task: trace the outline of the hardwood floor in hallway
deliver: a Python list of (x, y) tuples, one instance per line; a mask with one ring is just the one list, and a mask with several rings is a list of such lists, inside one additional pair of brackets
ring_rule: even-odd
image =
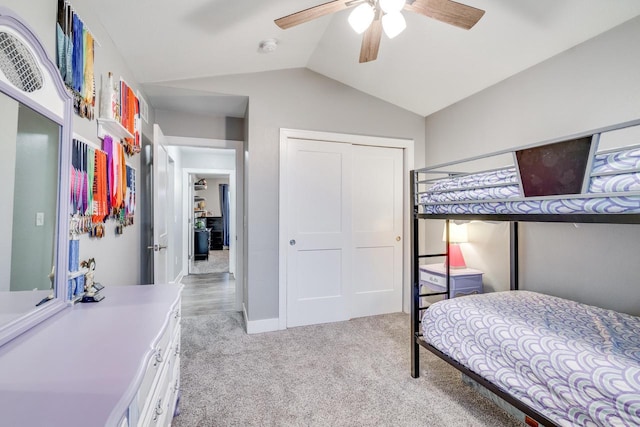
[(181, 282), (184, 286), (182, 297), (182, 316), (184, 317), (218, 313), (229, 311), (235, 311), (235, 289), (236, 285), (234, 276), (229, 273), (210, 273), (208, 274), (188, 275), (183, 278)]

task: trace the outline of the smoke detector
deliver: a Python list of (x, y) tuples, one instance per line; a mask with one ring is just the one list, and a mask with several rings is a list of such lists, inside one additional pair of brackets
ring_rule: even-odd
[(261, 41), (259, 45), (259, 51), (263, 53), (269, 53), (274, 52), (277, 48), (277, 40), (275, 39), (268, 39)]

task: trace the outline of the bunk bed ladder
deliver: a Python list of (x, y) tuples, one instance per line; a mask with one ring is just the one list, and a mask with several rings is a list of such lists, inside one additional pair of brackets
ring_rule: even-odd
[[(427, 309), (429, 305), (422, 306), (421, 303), (423, 297), (442, 296), (448, 298), (450, 291), (450, 268), (449, 245), (449, 236), (450, 226), (449, 219), (445, 220), (445, 233), (446, 247), (444, 253), (424, 254), (420, 254), (419, 243), (419, 231), (418, 222), (419, 216), (418, 205), (418, 186), (417, 173), (412, 171), (411, 176), (411, 188), (413, 196), (413, 208), (410, 232), (412, 239), (412, 253), (419, 255), (411, 257), (411, 278), (412, 290), (411, 315), (411, 333), (412, 337), (411, 358), (411, 374), (413, 378), (419, 377), (419, 345), (418, 341), (422, 336), (420, 329), (421, 318), (420, 313)], [(444, 291), (440, 292), (430, 292), (422, 293), (420, 283), (420, 260), (427, 258), (444, 258), (445, 260), (445, 279), (446, 287)]]

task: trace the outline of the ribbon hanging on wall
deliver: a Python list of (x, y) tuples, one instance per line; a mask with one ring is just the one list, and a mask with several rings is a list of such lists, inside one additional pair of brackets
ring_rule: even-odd
[(85, 24), (75, 12), (68, 0), (58, 0), (58, 5), (56, 29), (56, 60), (59, 71), (67, 87), (74, 97), (74, 110), (77, 114), (90, 120), (94, 119), (95, 97), (94, 56), (95, 40), (93, 35)]
[(71, 191), (71, 204), (72, 224), (71, 231), (75, 234), (91, 233), (97, 235), (93, 230), (98, 226), (102, 227), (102, 224), (109, 215), (107, 203), (107, 156), (105, 152), (89, 145), (77, 139), (72, 140)]

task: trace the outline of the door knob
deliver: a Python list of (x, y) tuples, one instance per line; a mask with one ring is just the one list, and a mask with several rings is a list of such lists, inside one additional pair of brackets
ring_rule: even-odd
[(396, 241), (399, 241), (397, 242), (401, 241), (401, 237), (399, 236), (398, 236), (396, 237)]
[(293, 239), (289, 241), (290, 246), (295, 246), (296, 244), (296, 240)]
[(165, 249), (168, 247), (165, 245), (159, 245), (155, 244), (152, 246), (147, 246), (147, 249), (153, 249), (155, 251), (159, 251), (163, 249)]

